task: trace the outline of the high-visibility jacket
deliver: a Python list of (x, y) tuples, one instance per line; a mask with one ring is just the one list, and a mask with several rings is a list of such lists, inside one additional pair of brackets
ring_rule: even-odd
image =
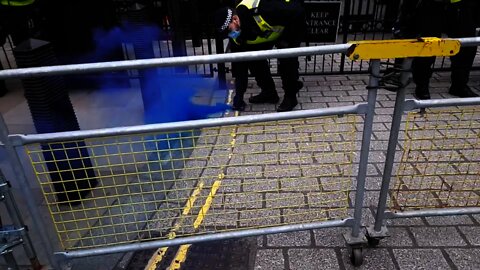
[(36, 1), (34, 0), (0, 0), (0, 4), (6, 6), (25, 6), (33, 4)]
[[(249, 44), (257, 44), (261, 43), (272, 42), (278, 39), (283, 31), (285, 26), (277, 25), (271, 25), (264, 20), (261, 15), (256, 12), (261, 0), (243, 0), (237, 5), (237, 9), (240, 6), (244, 6), (253, 11), (253, 18), (263, 34), (263, 36), (257, 36), (255, 40), (247, 40), (246, 43)], [(285, 2), (289, 2), (291, 0), (285, 0)], [(235, 38), (234, 42), (238, 43)]]

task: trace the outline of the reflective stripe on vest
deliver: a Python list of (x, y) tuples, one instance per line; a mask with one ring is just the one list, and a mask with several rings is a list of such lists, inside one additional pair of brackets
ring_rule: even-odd
[[(277, 40), (280, 36), (284, 29), (284, 26), (271, 26), (263, 19), (261, 15), (254, 15), (253, 17), (257, 25), (259, 26), (260, 30), (265, 35), (259, 36), (254, 40), (247, 40), (246, 43), (249, 44), (256, 44), (269, 42)], [(244, 0), (238, 4), (237, 8), (242, 5), (246, 6), (250, 10), (258, 8), (260, 0)], [(235, 43), (239, 43), (235, 39), (234, 40)]]
[(462, 1), (460, 0), (450, 0), (450, 3), (456, 3)]
[(25, 6), (33, 4), (36, 1), (34, 0), (0, 0), (0, 4), (6, 6)]

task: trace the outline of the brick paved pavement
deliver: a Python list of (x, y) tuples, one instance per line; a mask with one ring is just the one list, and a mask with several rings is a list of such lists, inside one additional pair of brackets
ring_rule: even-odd
[[(377, 248), (366, 249), (364, 265), (358, 269), (479, 269), (480, 243), (480, 215), (464, 215), (464, 216), (413, 218), (386, 221), (392, 236), (383, 240)], [(254, 269), (353, 269), (342, 235), (347, 230), (342, 228), (332, 228), (328, 229), (315, 230), (259, 237), (257, 254)], [(354, 104), (365, 101), (367, 96), (365, 88), (368, 82), (368, 77), (363, 75), (341, 75), (343, 76), (303, 77), (305, 89), (301, 91), (299, 100), (301, 109), (323, 108)], [(367, 174), (366, 193), (363, 224), (372, 224), (374, 211), (381, 183), (381, 174), (387, 146), (389, 130), (396, 94), (383, 90), (379, 90), (370, 157)], [(432, 78), (431, 89), (432, 98), (452, 98), (447, 92), (450, 85), (448, 73), (435, 73)], [(274, 105), (249, 105), (243, 115), (260, 113), (274, 110)], [(480, 72), (472, 72), (470, 86), (480, 94)], [(413, 98), (412, 94), (414, 85), (407, 88), (407, 98)], [(258, 92), (249, 90), (250, 95)]]
[[(470, 215), (466, 216), (419, 218), (404, 219), (387, 222), (393, 237), (383, 240), (377, 248), (365, 250), (365, 264), (359, 269), (478, 269), (478, 258), (480, 254), (480, 215)], [(353, 269), (349, 262), (348, 253), (341, 234), (347, 230), (339, 228), (306, 231), (258, 237), (254, 262), (251, 266), (255, 269)], [(353, 104), (365, 101), (366, 97), (365, 87), (369, 78), (364, 75), (353, 75), (333, 76), (320, 76), (304, 77), (305, 88), (300, 92), (300, 109), (322, 108)], [(372, 224), (376, 198), (379, 190), (388, 137), (388, 133), (395, 94), (384, 90), (379, 90), (377, 109), (374, 128), (370, 163), (367, 173), (366, 195), (363, 224)], [(432, 82), (432, 98), (448, 98), (449, 78), (447, 72), (433, 75)], [(275, 105), (249, 105), (243, 115), (265, 113), (274, 111)], [(470, 85), (480, 93), (480, 72), (473, 72)], [(73, 98), (74, 106), (85, 106), (85, 99)], [(252, 80), (248, 95), (259, 93)], [(412, 86), (410, 86), (407, 98), (411, 98)], [(90, 266), (89, 269), (106, 269), (101, 267)], [(76, 269), (82, 269), (80, 262)], [(277, 88), (282, 95), (281, 88)], [(281, 83), (277, 80), (277, 86)]]

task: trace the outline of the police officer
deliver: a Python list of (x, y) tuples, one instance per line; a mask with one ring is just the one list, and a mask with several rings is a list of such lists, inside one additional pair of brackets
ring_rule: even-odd
[[(472, 37), (476, 35), (475, 15), (477, 0), (404, 0), (402, 7), (401, 26), (402, 36), (414, 38), (419, 37), (440, 37), (442, 33), (446, 33), (450, 38)], [(449, 94), (459, 97), (474, 97), (479, 96), (467, 86), (476, 51), (476, 47), (462, 47), (459, 53), (451, 58), (451, 86), (449, 90)], [(432, 65), (435, 61), (435, 57), (429, 57), (425, 58), (414, 58), (412, 65), (412, 71), (413, 79), (416, 85), (415, 96), (419, 99), (430, 99), (429, 83), (432, 73)]]
[(33, 13), (33, 6), (36, 0), (0, 0), (0, 18), (7, 32), (11, 35), (12, 41), (15, 46), (22, 42), (30, 37), (30, 28), (29, 24), (31, 20), (30, 20)]
[[(30, 32), (29, 20), (32, 13), (32, 7), (35, 1), (36, 0), (0, 0), (0, 46), (3, 46), (6, 40), (6, 36), (10, 35), (14, 46), (29, 38)], [(0, 83), (0, 97), (5, 95), (7, 92), (5, 81), (1, 80)], [(3, 68), (0, 62), (0, 70), (4, 69)]]
[[(288, 48), (299, 47), (306, 31), (305, 12), (300, 0), (243, 0), (234, 8), (223, 8), (217, 11), (215, 18), (216, 27), (219, 32), (227, 34), (230, 39), (231, 49), (234, 52), (271, 49), (274, 45), (278, 48)], [(245, 107), (243, 99), (248, 79), (248, 68), (252, 72), (261, 90), (260, 94), (249, 98), (249, 103), (277, 103), (279, 99), (273, 80), (270, 73), (270, 69), (266, 60), (260, 60), (241, 63), (232, 65), (235, 80), (236, 92), (233, 107), (242, 109)], [(285, 94), (282, 102), (276, 110), (280, 112), (293, 110), (298, 103), (296, 94), (304, 86), (299, 80), (299, 66), (298, 57), (278, 59), (278, 68)]]

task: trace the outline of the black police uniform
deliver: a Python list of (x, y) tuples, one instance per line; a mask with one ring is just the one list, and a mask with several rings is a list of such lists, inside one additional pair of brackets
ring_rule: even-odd
[[(476, 0), (463, 0), (455, 2), (448, 0), (423, 0), (411, 1), (404, 1), (401, 12), (404, 14), (402, 25), (402, 37), (440, 37), (442, 33), (446, 33), (449, 37), (453, 38), (470, 37), (475, 36), (475, 31), (476, 25), (474, 16), (477, 9), (473, 6), (477, 5)], [(450, 94), (461, 97), (478, 96), (470, 90), (467, 85), (469, 78), (470, 72), (476, 53), (476, 47), (462, 47), (459, 53), (451, 58), (451, 79), (452, 83), (449, 92)], [(412, 65), (412, 69), (413, 79), (416, 85), (415, 95), (420, 99), (429, 99), (429, 81), (432, 74), (432, 65), (435, 61), (435, 57), (428, 57), (424, 58), (414, 58)]]
[[(241, 30), (240, 36), (230, 43), (232, 52), (236, 52), (262, 50), (272, 49), (274, 45), (278, 48), (290, 48), (299, 47), (303, 39), (306, 32), (306, 27), (305, 12), (299, 0), (260, 0), (258, 7), (252, 10), (242, 5), (238, 6), (236, 10), (237, 14), (240, 18)], [(245, 93), (248, 80), (248, 69), (250, 69), (262, 91), (260, 95), (254, 96), (248, 100), (252, 103), (277, 103), (279, 99), (277, 94), (268, 63), (265, 59), (258, 61), (232, 63), (232, 66), (236, 83), (236, 100), (243, 100), (243, 94)], [(299, 66), (298, 57), (278, 59), (278, 69), (282, 82), (282, 86), (285, 92), (284, 100), (277, 110), (280, 111), (291, 111), (297, 104), (296, 94), (304, 86), (299, 80)], [(285, 27), (277, 40), (270, 42), (251, 44), (248, 42), (265, 35), (260, 29), (254, 19), (253, 15), (259, 15), (270, 25), (279, 25)]]

